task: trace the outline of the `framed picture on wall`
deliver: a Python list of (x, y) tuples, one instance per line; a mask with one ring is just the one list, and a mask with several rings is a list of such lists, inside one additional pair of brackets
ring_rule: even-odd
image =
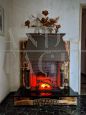
[(2, 34), (3, 36), (4, 30), (4, 10), (1, 6), (0, 9), (0, 36)]

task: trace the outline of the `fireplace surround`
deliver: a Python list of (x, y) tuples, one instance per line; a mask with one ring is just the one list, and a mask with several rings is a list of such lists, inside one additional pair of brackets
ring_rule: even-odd
[(69, 71), (70, 63), (69, 59), (70, 55), (70, 45), (69, 41), (65, 42), (63, 39), (63, 37), (65, 34), (66, 33), (52, 34), (27, 33), (28, 40), (26, 41), (20, 41), (20, 73), (21, 85), (19, 89), (16, 93), (14, 101), (15, 103), (15, 105), (40, 105), (44, 103), (46, 105), (55, 104), (53, 105), (64, 104), (74, 104), (74, 106), (77, 102), (77, 97), (76, 99), (77, 93), (72, 90), (69, 85), (70, 75)]

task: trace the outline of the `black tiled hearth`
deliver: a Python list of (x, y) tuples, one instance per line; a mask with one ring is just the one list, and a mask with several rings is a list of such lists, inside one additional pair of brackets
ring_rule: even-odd
[(39, 107), (35, 106), (34, 107), (32, 106), (33, 107), (29, 106), (14, 106), (14, 93), (10, 93), (7, 97), (0, 105), (0, 115), (86, 115), (86, 96), (84, 95), (85, 96), (80, 96), (79, 99), (79, 104), (78, 108), (75, 106), (39, 106), (41, 107), (37, 106)]

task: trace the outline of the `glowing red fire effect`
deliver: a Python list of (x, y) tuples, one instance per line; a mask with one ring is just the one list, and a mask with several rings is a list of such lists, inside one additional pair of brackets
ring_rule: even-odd
[[(60, 64), (58, 64), (58, 68), (57, 72), (58, 70), (57, 74), (58, 72), (57, 76), (46, 76), (40, 75), (38, 76), (34, 74), (30, 74), (29, 78), (29, 82), (31, 90), (39, 90), (41, 91), (44, 90), (42, 91), (46, 90), (44, 91), (48, 90), (49, 90), (49, 91), (54, 89), (55, 88), (59, 88), (61, 85), (61, 77), (60, 68)], [(23, 82), (24, 87), (25, 85), (25, 83)]]
[(42, 83), (39, 87), (39, 90), (52, 90), (52, 86), (46, 83)]
[(52, 90), (52, 79), (51, 81), (50, 77), (43, 76), (39, 76), (37, 77), (36, 75), (32, 74), (30, 76), (30, 85), (31, 89), (35, 89), (37, 86), (38, 90)]

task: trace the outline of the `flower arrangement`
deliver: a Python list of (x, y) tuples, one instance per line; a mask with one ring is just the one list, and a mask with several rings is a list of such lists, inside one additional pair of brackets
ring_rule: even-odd
[[(56, 33), (58, 32), (58, 30), (61, 26), (62, 25), (58, 24), (59, 17), (53, 18), (49, 18), (48, 16), (49, 12), (47, 10), (43, 10), (45, 11), (42, 11), (42, 17), (40, 18), (41, 17), (36, 17), (32, 15), (32, 17), (34, 20), (33, 21), (27, 20), (25, 22), (25, 26), (29, 27), (27, 28), (34, 27), (43, 28), (43, 27), (48, 29), (51, 34), (53, 31)], [(35, 23), (32, 23), (33, 22)]]

